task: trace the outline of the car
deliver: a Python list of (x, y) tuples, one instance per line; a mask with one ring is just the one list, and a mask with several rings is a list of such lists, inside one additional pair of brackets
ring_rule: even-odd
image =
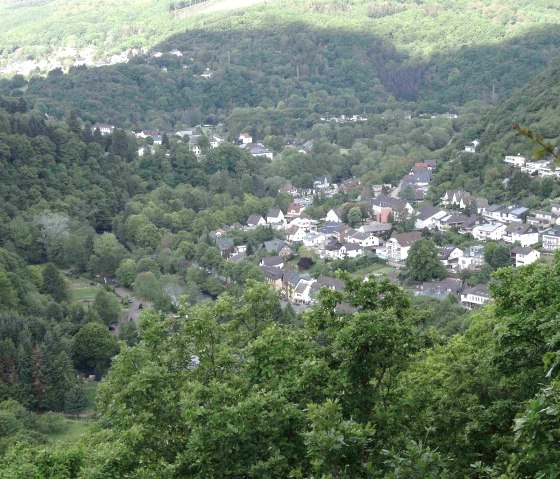
[(128, 304), (132, 304), (133, 302), (132, 298), (131, 300), (130, 298), (128, 301)]

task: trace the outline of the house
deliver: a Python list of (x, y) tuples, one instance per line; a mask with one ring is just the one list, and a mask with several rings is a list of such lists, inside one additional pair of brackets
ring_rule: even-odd
[(343, 224), (335, 228), (335, 232), (336, 238), (341, 244), (347, 242), (347, 238), (352, 235), (356, 233), (357, 230)]
[(282, 240), (278, 239), (273, 239), (269, 241), (264, 241), (263, 246), (267, 253), (270, 254), (275, 253), (279, 254), (280, 251), (285, 244), (286, 243)]
[(321, 233), (313, 232), (307, 232), (303, 238), (303, 245), (307, 247), (315, 247), (320, 245), (324, 243), (325, 241), (325, 237)]
[(459, 208), (466, 211), (470, 214), (482, 214), (489, 205), (488, 199), (483, 197), (471, 196), (468, 193), (460, 197), (459, 204)]
[(518, 242), (523, 247), (529, 246), (535, 244), (539, 242), (539, 233), (534, 227), (529, 224), (525, 224), (514, 222), (507, 226), (503, 239), (505, 242), (512, 243)]
[(278, 208), (273, 207), (268, 210), (266, 218), (266, 223), (269, 224), (275, 225), (279, 225), (284, 223), (285, 219), (284, 215), (280, 209)]
[(359, 244), (353, 243), (346, 243), (341, 246), (339, 250), (339, 258), (342, 259), (347, 257), (351, 259), (364, 254), (363, 248)]
[(452, 278), (446, 278), (440, 281), (435, 281), (425, 282), (416, 287), (414, 291), (415, 295), (421, 295), (443, 300), (449, 295), (458, 295), (462, 288), (464, 282), (460, 279)]
[(475, 239), (480, 241), (493, 240), (497, 241), (502, 239), (505, 233), (506, 227), (504, 224), (499, 223), (495, 222), (485, 224), (473, 227), (472, 234)]
[(286, 231), (286, 238), (288, 241), (297, 242), (302, 242), (305, 235), (306, 235), (306, 231), (302, 228), (299, 227), (295, 225), (289, 227)]
[(464, 256), (463, 250), (452, 245), (447, 245), (449, 246), (444, 246), (438, 254), (438, 258), (446, 268), (451, 269), (457, 269), (459, 262), (459, 258)]
[(211, 148), (217, 148), (224, 140), (221, 138), (217, 136), (214, 135), (209, 138), (209, 141)]
[(374, 215), (378, 216), (378, 221), (383, 222), (387, 222), (389, 218), (381, 218), (383, 215), (383, 210), (389, 208), (393, 214), (395, 220), (397, 221), (409, 217), (414, 211), (412, 206), (408, 201), (382, 194), (369, 202), (372, 208)]
[(293, 203), (288, 206), (286, 217), (288, 219), (292, 219), (296, 217), (299, 217), (305, 208), (306, 207), (296, 203)]
[(250, 215), (247, 221), (247, 226), (252, 227), (263, 226), (267, 224), (263, 217), (262, 216), (255, 214), (251, 214), (253, 215)]
[(306, 304), (311, 303), (312, 299), (311, 292), (312, 294), (311, 288), (315, 280), (311, 279), (306, 279), (302, 278), (296, 287), (293, 292), (293, 296), (292, 298), (295, 303)]
[(555, 250), (560, 249), (560, 225), (556, 225), (550, 229), (546, 231), (542, 234), (542, 241), (543, 249), (551, 251), (551, 250)]
[(472, 287), (466, 287), (463, 291), (460, 296), (460, 301), (462, 305), (468, 309), (472, 309), (476, 307), (487, 303), (491, 301), (490, 293), (488, 287), (482, 284)]
[(102, 136), (103, 135), (107, 135), (112, 134), (115, 129), (115, 127), (116, 126), (107, 124), (95, 123), (91, 128), (92, 133), (93, 133), (97, 130), (99, 130)]
[(281, 186), (278, 190), (279, 193), (286, 193), (292, 196), (293, 197), (297, 196), (299, 190), (290, 183), (292, 182), (288, 182)]
[(283, 268), (284, 264), (284, 260), (282, 257), (278, 256), (270, 256), (262, 258), (259, 264), (261, 266), (273, 267), (278, 268)]
[(551, 210), (552, 214), (557, 215), (555, 216), (560, 216), (560, 204), (554, 204), (551, 206)]
[(469, 221), (469, 217), (459, 213), (446, 213), (445, 216), (434, 218), (434, 222), (438, 230), (443, 231), (448, 231), (454, 228), (458, 230), (462, 227), (464, 223)]
[(540, 252), (531, 248), (527, 247), (516, 247), (511, 250), (511, 256), (513, 264), (517, 267), (523, 266), (531, 264), (535, 262), (540, 258), (541, 254)]
[(195, 135), (197, 136), (190, 136), (188, 145), (190, 150), (194, 153), (196, 157), (200, 156), (202, 152), (202, 148), (200, 147), (199, 142), (200, 135)]
[(160, 146), (162, 145), (163, 140), (163, 136), (161, 135), (156, 135), (152, 137), (153, 141), (153, 145)]
[(474, 216), (470, 216), (460, 225), (458, 230), (459, 234), (466, 235), (468, 234), (471, 235), (474, 228), (485, 223), (485, 221), (482, 217), (477, 215), (472, 215)]
[(540, 160), (536, 161), (526, 162), (524, 166), (521, 167), (521, 172), (523, 172), (531, 175), (537, 173), (541, 170), (550, 169), (552, 162), (551, 160)]
[(244, 145), (251, 144), (253, 143), (253, 139), (251, 135), (248, 133), (241, 133), (239, 137), (239, 141)]
[(436, 226), (436, 220), (444, 217), (447, 213), (439, 208), (429, 205), (423, 205), (418, 208), (417, 213), (415, 220), (415, 229), (420, 230), (425, 228), (430, 229), (434, 229)]
[(518, 155), (514, 156), (510, 155), (505, 156), (504, 161), (505, 163), (515, 167), (519, 167), (520, 168), (525, 165), (526, 159), (522, 156), (518, 154)]
[(266, 282), (270, 284), (277, 290), (281, 290), (283, 286), (282, 280), (284, 275), (284, 271), (280, 268), (276, 267), (264, 266), (260, 266), (260, 268), (263, 273), (264, 278)]
[(359, 232), (373, 233), (377, 236), (383, 236), (387, 237), (392, 231), (393, 227), (391, 223), (382, 223), (375, 221), (370, 221), (361, 225), (358, 229)]
[(421, 232), (417, 231), (393, 235), (387, 242), (385, 248), (387, 258), (398, 262), (406, 260), (411, 246), (422, 237)]
[(459, 257), (458, 262), (458, 267), (460, 271), (467, 270), (475, 270), (481, 268), (485, 264), (484, 255), (484, 247), (480, 245), (477, 245), (466, 248), (463, 253), (463, 256)]
[(425, 161), (415, 163), (414, 167), (421, 168), (426, 168), (431, 171), (435, 169), (437, 165), (437, 160), (423, 160)]
[(479, 140), (476, 139), (474, 140), (464, 147), (464, 151), (470, 153), (475, 153), (476, 151), (477, 146), (480, 144)]
[(555, 223), (555, 215), (551, 212), (547, 212), (538, 210), (533, 212), (533, 216), (527, 218), (527, 223), (535, 227), (541, 229), (550, 227), (551, 225)]
[(208, 68), (206, 68), (200, 76), (203, 78), (208, 79), (212, 77), (214, 72)]
[(443, 196), (440, 201), (443, 206), (455, 206), (460, 207), (461, 203), (467, 204), (471, 197), (470, 193), (463, 190), (447, 190)]
[(342, 222), (342, 209), (340, 208), (333, 208), (331, 209), (330, 209), (325, 218), (326, 223), (327, 222), (331, 222), (340, 223)]
[(241, 146), (248, 151), (254, 157), (265, 157), (269, 159), (273, 159), (273, 152), (260, 143), (248, 143)]
[(344, 282), (338, 279), (324, 276), (319, 276), (312, 286), (312, 289), (317, 291), (324, 287), (332, 291), (343, 291), (345, 287)]
[(316, 179), (313, 184), (313, 189), (317, 190), (318, 189), (326, 189), (330, 187), (330, 183), (326, 176), (324, 176)]
[(362, 248), (366, 248), (374, 246), (378, 246), (380, 243), (380, 239), (372, 233), (368, 232), (357, 232), (348, 238), (348, 243), (359, 244)]
[(218, 237), (215, 241), (216, 246), (220, 252), (221, 256), (225, 258), (229, 258), (233, 254), (234, 250), (234, 243), (233, 239), (229, 238)]
[(527, 216), (529, 210), (525, 207), (515, 206), (511, 206), (505, 209), (505, 215), (503, 219), (506, 223), (514, 222), (523, 222)]
[(309, 215), (303, 213), (296, 217), (290, 221), (289, 226), (297, 226), (306, 230), (307, 231), (316, 229), (318, 222), (312, 219)]

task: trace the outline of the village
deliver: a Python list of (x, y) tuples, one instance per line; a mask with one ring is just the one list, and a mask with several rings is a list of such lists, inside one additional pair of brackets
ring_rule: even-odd
[[(266, 227), (274, 232), (274, 239), (261, 243), (262, 254), (256, 255), (265, 280), (275, 288), (287, 302), (304, 307), (315, 303), (320, 289), (324, 286), (335, 291), (344, 289), (344, 282), (333, 276), (320, 275), (316, 277), (298, 266), (298, 259), (308, 258), (315, 262), (329, 263), (334, 261), (359, 258), (374, 267), (361, 269), (363, 281), (367, 281), (371, 274), (402, 284), (399, 272), (405, 268), (408, 254), (414, 243), (430, 234), (452, 232), (472, 240), (466, 248), (451, 242), (441, 245), (438, 258), (449, 274), (445, 279), (404, 286), (409, 287), (414, 294), (443, 299), (449, 295), (455, 295), (462, 306), (471, 309), (491, 301), (488, 284), (468, 284), (463, 278), (466, 272), (477, 272), (485, 267), (484, 246), (487, 242), (496, 242), (510, 246), (510, 264), (516, 267), (530, 264), (560, 248), (560, 205), (552, 205), (550, 211), (531, 210), (515, 204), (489, 204), (488, 199), (462, 190), (449, 190), (433, 204), (427, 200), (432, 176), (437, 165), (435, 160), (426, 160), (415, 164), (396, 186), (388, 184), (364, 187), (358, 178), (348, 178), (337, 183), (325, 176), (315, 179), (312, 188), (298, 188), (287, 182), (277, 191), (291, 196), (292, 202), (284, 211), (276, 207), (269, 209), (265, 216), (255, 213), (249, 216), (245, 224), (226, 225), (209, 233), (210, 240), (226, 261), (238, 262), (247, 258), (247, 244), (238, 244), (229, 236), (233, 230), (250, 231)], [(512, 168), (519, 168), (523, 173), (541, 176), (559, 176), (550, 160), (528, 161), (520, 155), (507, 155), (503, 161)], [(324, 218), (314, 219), (304, 211), (318, 198), (337, 198), (337, 193), (359, 192), (354, 200), (330, 209)], [(242, 133), (235, 143), (255, 157), (274, 158), (273, 152), (260, 143), (255, 143), (250, 133)], [(139, 157), (163, 144), (165, 134), (156, 129), (133, 132), (139, 140), (152, 139), (138, 150)], [(202, 153), (198, 135), (192, 129), (169, 134), (179, 136), (198, 158)], [(91, 131), (99, 130), (102, 135), (112, 134), (114, 125), (94, 124)], [(208, 138), (209, 148), (216, 148), (226, 140), (211, 134)], [(465, 147), (465, 152), (474, 153), (479, 142), (475, 140)], [(357, 219), (350, 212), (356, 206), (361, 213)], [(302, 154), (313, 145), (300, 145)], [(285, 148), (296, 147), (288, 143)]]

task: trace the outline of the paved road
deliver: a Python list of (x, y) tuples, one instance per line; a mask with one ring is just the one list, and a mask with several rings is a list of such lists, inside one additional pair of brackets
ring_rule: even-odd
[(146, 301), (140, 299), (134, 296), (132, 291), (121, 287), (115, 288), (115, 292), (120, 298), (124, 298), (128, 299), (132, 301), (129, 305), (129, 317), (128, 315), (129, 320), (133, 320), (134, 322), (138, 322), (140, 312), (142, 311), (140, 308), (140, 304), (143, 304), (144, 308), (149, 308), (153, 305)]

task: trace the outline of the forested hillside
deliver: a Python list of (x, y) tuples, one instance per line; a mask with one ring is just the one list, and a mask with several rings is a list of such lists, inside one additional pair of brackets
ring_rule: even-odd
[[(40, 104), (43, 111), (60, 116), (77, 107), (88, 120), (111, 122), (123, 127), (171, 127), (226, 120), (235, 107), (262, 108), (282, 121), (282, 130), (296, 131), (295, 118), (311, 121), (310, 114), (352, 114), (396, 108), (396, 101), (406, 102), (399, 105), (414, 110), (442, 112), (474, 99), (495, 103), (523, 85), (560, 53), (560, 38), (555, 27), (560, 13), (546, 2), (532, 2), (524, 6), (498, 2), (482, 3), (459, 1), (426, 5), (413, 2), (293, 2), (286, 0), (252, 7), (241, 14), (225, 13), (220, 16), (189, 17), (187, 31), (151, 43), (151, 54), (133, 57), (128, 64), (98, 68), (76, 67), (66, 76), (54, 71), (47, 78), (33, 77), (25, 94)], [(20, 78), (1, 84), (6, 95), (21, 94), (26, 88), (26, 81)], [(207, 67), (212, 73), (211, 79), (199, 76)], [(149, 30), (142, 30), (143, 34), (150, 38)], [(68, 28), (81, 24), (73, 21)], [(135, 36), (126, 35), (128, 42)]]
[[(560, 137), (559, 100), (560, 62), (554, 61), (546, 71), (532, 79), (528, 84), (492, 109), (486, 112), (481, 119), (472, 123), (450, 148), (447, 156), (450, 161), (439, 171), (435, 178), (433, 197), (437, 198), (448, 188), (461, 188), (484, 195), (499, 201), (509, 199), (531, 207), (545, 205), (560, 195), (560, 190), (556, 181), (550, 178), (532, 177), (508, 169), (503, 160), (504, 156), (520, 154), (530, 158), (536, 146), (523, 137), (516, 134), (513, 126), (518, 124), (543, 136), (545, 140), (557, 144)], [(461, 151), (463, 146), (475, 138), (479, 138), (481, 142), (476, 156)], [(504, 178), (509, 178), (507, 188), (503, 183)]]

